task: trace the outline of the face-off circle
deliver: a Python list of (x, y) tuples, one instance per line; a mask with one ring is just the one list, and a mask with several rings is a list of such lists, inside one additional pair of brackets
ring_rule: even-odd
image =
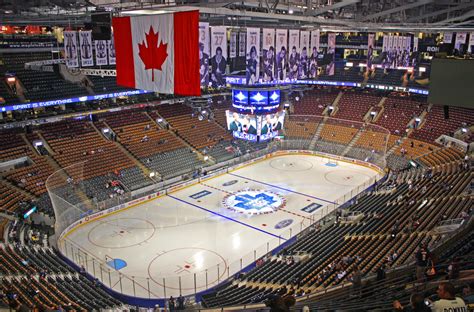
[(265, 190), (261, 190), (249, 189), (250, 190), (245, 190), (226, 196), (223, 201), (223, 205), (227, 208), (237, 212), (252, 215), (272, 213), (285, 206), (286, 200), (278, 194)]

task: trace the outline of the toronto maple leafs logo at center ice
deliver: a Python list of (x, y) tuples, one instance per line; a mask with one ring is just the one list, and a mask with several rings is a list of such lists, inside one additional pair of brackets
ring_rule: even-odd
[(264, 190), (245, 190), (230, 195), (224, 198), (224, 206), (230, 209), (238, 212), (252, 215), (259, 214), (269, 213), (274, 212), (280, 208), (284, 206), (285, 202), (284, 198), (272, 192)]

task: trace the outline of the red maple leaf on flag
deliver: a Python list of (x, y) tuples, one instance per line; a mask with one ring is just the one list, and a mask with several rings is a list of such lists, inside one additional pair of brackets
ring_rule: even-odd
[(159, 36), (158, 32), (155, 33), (153, 28), (154, 27), (150, 26), (149, 34), (145, 33), (146, 39), (146, 45), (144, 41), (138, 44), (139, 48), (139, 55), (141, 59), (145, 66), (145, 70), (152, 69), (152, 81), (154, 81), (154, 70), (162, 70), (162, 65), (165, 61), (168, 55), (167, 50), (167, 42), (165, 45), (161, 40), (158, 46), (158, 40)]

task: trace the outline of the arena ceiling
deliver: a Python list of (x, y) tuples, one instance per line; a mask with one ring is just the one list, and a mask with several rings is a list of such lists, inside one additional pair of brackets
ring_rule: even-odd
[(1, 24), (37, 24), (46, 23), (51, 25), (80, 24), (90, 20), (90, 14), (99, 9), (124, 14), (151, 14), (158, 12), (199, 9), (203, 20), (208, 20), (211, 24), (241, 27), (252, 26), (320, 28), (329, 31), (417, 31), (474, 31), (474, 0), (245, 0), (241, 1), (227, 0), (209, 0), (205, 1), (185, 0), (58, 0), (0, 0)]

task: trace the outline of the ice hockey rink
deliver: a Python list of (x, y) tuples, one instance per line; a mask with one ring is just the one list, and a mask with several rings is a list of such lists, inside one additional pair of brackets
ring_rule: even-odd
[(136, 297), (155, 298), (193, 294), (215, 286), (305, 229), (335, 207), (335, 201), (346, 195), (347, 200), (361, 191), (382, 175), (374, 169), (346, 162), (328, 163), (327, 159), (310, 155), (288, 155), (269, 158), (203, 181), (136, 206), (82, 225), (67, 235), (66, 240), (85, 252), (76, 255), (66, 254), (105, 284), (116, 291)]

